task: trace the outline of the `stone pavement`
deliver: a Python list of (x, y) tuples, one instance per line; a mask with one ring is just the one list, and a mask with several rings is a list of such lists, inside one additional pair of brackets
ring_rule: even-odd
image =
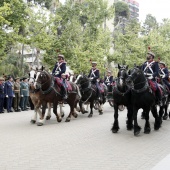
[[(37, 169), (44, 170), (149, 170), (156, 166), (160, 161), (170, 154), (170, 120), (164, 121), (162, 128), (158, 131), (154, 131), (153, 127), (154, 125), (154, 121), (152, 116), (150, 116), (151, 126), (152, 130), (150, 134), (143, 134), (144, 120), (140, 120), (140, 113), (138, 119), (142, 129), (140, 136), (136, 137), (134, 136), (132, 131), (126, 131), (126, 110), (119, 113), (119, 122), (120, 128), (119, 133), (114, 134), (110, 131), (113, 121), (113, 109), (107, 104), (104, 105), (104, 115), (99, 115), (95, 110), (93, 118), (88, 118), (86, 114), (79, 114), (77, 119), (73, 118), (69, 123), (64, 122), (66, 117), (58, 124), (53, 114), (51, 120), (46, 121), (45, 125), (41, 127), (31, 124), (30, 121), (33, 111), (28, 111), (16, 113), (10, 113), (0, 114), (0, 170), (33, 170)], [(67, 105), (63, 108), (67, 114), (69, 109)]]

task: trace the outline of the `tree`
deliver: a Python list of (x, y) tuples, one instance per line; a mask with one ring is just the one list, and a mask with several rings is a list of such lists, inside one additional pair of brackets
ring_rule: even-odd
[(117, 25), (119, 21), (119, 17), (123, 17), (124, 18), (129, 19), (130, 12), (129, 7), (125, 2), (117, 1), (119, 2), (115, 3), (115, 14), (114, 25), (116, 26)]
[(145, 21), (143, 25), (142, 35), (143, 34), (144, 35), (148, 35), (150, 31), (154, 29), (158, 29), (158, 23), (155, 17), (150, 14), (149, 13), (146, 17)]

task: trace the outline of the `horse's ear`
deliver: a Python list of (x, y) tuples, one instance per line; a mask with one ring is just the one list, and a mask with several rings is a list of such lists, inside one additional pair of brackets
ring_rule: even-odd
[(45, 68), (43, 65), (41, 68), (42, 72)]
[(128, 64), (126, 67), (127, 71), (128, 69)]
[(118, 63), (118, 69), (122, 68), (121, 67)]

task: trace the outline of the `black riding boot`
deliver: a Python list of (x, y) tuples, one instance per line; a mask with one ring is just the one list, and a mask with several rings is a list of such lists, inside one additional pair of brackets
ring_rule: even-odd
[(67, 91), (64, 86), (61, 86), (61, 91), (62, 97), (65, 101), (68, 97), (67, 94)]

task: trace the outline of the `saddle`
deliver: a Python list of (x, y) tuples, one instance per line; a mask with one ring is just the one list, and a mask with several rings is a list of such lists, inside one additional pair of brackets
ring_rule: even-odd
[[(62, 85), (63, 87), (63, 80), (60, 78), (56, 77), (55, 76), (54, 81), (58, 86), (60, 89)], [(66, 90), (68, 91), (72, 91), (72, 87), (69, 81), (65, 80), (66, 86)]]
[(157, 87), (160, 92), (161, 95), (162, 97), (164, 89), (162, 85), (158, 83), (151, 80), (148, 80), (148, 83), (150, 88), (154, 94), (155, 94), (155, 93), (157, 89)]

